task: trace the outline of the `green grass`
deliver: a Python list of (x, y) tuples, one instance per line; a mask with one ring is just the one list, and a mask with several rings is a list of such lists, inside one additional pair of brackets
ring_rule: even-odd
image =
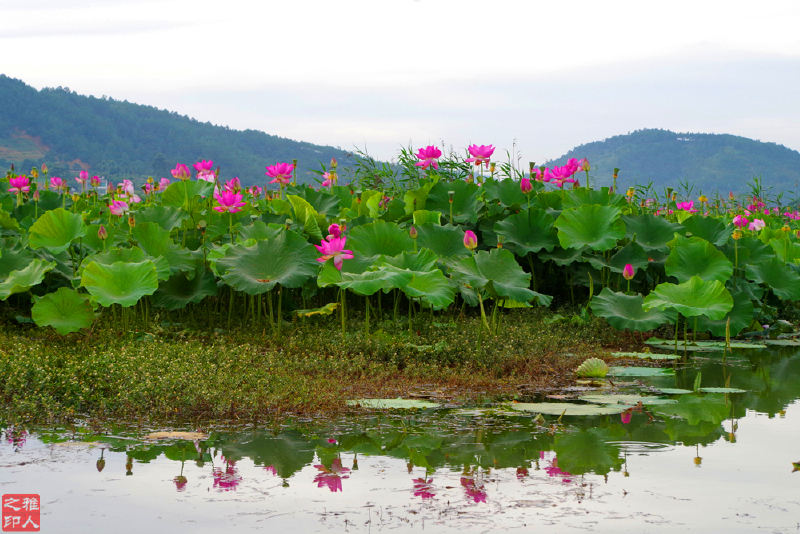
[(47, 421), (76, 416), (109, 417), (252, 420), (292, 414), (317, 414), (345, 410), (345, 399), (402, 396), (417, 388), (444, 388), (453, 399), (474, 399), (512, 393), (518, 384), (543, 385), (564, 381), (585, 357), (603, 355), (602, 344), (621, 337), (600, 319), (586, 324), (546, 325), (542, 319), (553, 314), (544, 310), (521, 310), (508, 313), (497, 338), (484, 335), (481, 348), (477, 345), (478, 318), (467, 318), (460, 322), (418, 326), (410, 342), (406, 324), (373, 323), (373, 336), (365, 338), (356, 318), (350, 318), (351, 332), (343, 340), (335, 317), (320, 318), (293, 325), (286, 323), (281, 339), (250, 330), (204, 333), (178, 327), (152, 328), (150, 332), (125, 337), (105, 322), (88, 335), (59, 336), (52, 330), (23, 326), (4, 329), (0, 336), (0, 402), (12, 419)]

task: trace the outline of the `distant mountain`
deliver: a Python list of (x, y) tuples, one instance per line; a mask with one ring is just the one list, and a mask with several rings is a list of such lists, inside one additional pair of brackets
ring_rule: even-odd
[(347, 153), (341, 149), (295, 141), (254, 130), (239, 131), (198, 121), (169, 111), (112, 99), (82, 96), (66, 88), (46, 88), (39, 91), (19, 80), (0, 74), (0, 169), (7, 169), (14, 162), (21, 172), (29, 172), (31, 167), (47, 163), (51, 176), (71, 177), (81, 169), (114, 180), (130, 178), (140, 181), (149, 176), (171, 178), (170, 171), (178, 162), (191, 164), (202, 159), (213, 160), (215, 168), (219, 164), (223, 178), (238, 176), (245, 185), (265, 183), (265, 166), (298, 158), (298, 175), (302, 182), (316, 176), (308, 169), (319, 169), (319, 161), (328, 164), (333, 156), (343, 162)]
[(800, 176), (800, 153), (779, 144), (756, 141), (743, 137), (721, 134), (679, 133), (659, 129), (645, 129), (578, 146), (547, 165), (563, 165), (569, 157), (587, 158), (591, 165), (590, 175), (596, 185), (611, 185), (613, 168), (619, 168), (618, 188), (626, 188), (634, 184), (645, 185), (652, 181), (653, 185), (659, 192), (668, 186), (679, 190), (681, 182), (694, 186), (693, 194), (718, 192), (726, 196), (729, 191), (736, 193), (748, 193), (754, 177), (759, 177), (764, 189), (773, 188), (772, 193), (786, 192), (788, 198), (793, 199)]

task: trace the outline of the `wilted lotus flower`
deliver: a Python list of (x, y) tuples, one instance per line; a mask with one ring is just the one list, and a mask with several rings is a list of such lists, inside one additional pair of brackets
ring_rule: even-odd
[(426, 169), (430, 166), (438, 170), (438, 164), (437, 160), (442, 154), (441, 150), (434, 146), (428, 146), (424, 148), (420, 148), (416, 156), (421, 161), (416, 163), (415, 166), (423, 167), (421, 169)]
[(322, 240), (320, 246), (315, 245), (315, 247), (322, 256), (316, 260), (319, 262), (324, 263), (333, 257), (335, 267), (341, 271), (342, 265), (344, 259), (352, 259), (354, 256), (351, 250), (344, 249), (346, 241), (346, 237), (333, 237), (329, 236), (328, 240)]
[(187, 165), (178, 163), (176, 164), (176, 168), (171, 171), (171, 173), (175, 179), (178, 179), (183, 181), (188, 180), (191, 176), (189, 169)]
[(282, 185), (286, 185), (290, 183), (292, 178), (293, 168), (292, 164), (286, 163), (278, 163), (274, 165), (266, 167), (267, 171), (265, 174), (274, 179), (268, 183), (278, 183)]
[(478, 243), (476, 235), (470, 230), (466, 230), (464, 238), (464, 243), (465, 247), (472, 251), (476, 248)]
[(484, 163), (488, 163), (495, 149), (492, 145), (485, 146), (483, 145), (472, 145), (468, 147), (468, 152), (472, 157), (468, 158), (465, 162), (473, 162), (476, 166)]

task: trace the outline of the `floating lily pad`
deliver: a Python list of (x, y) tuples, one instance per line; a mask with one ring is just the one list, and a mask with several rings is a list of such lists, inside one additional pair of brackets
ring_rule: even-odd
[(691, 394), (694, 391), (685, 389), (675, 388), (657, 388), (662, 394), (673, 395)]
[(579, 397), (579, 399), (588, 402), (606, 405), (612, 405), (621, 404), (629, 406), (636, 406), (640, 401), (644, 405), (671, 404), (677, 402), (673, 399), (650, 396), (631, 395), (621, 394), (599, 394), (595, 395), (586, 395)]
[(570, 415), (586, 416), (616, 414), (620, 413), (631, 407), (623, 404), (613, 406), (592, 404), (560, 403), (508, 403), (507, 406), (513, 410), (531, 412), (552, 415)]
[(794, 339), (766, 339), (762, 342), (767, 345), (780, 346), (800, 346), (800, 340)]
[(674, 369), (651, 367), (610, 367), (610, 374), (616, 376), (634, 377), (671, 376), (675, 374)]
[(698, 389), (701, 391), (707, 393), (745, 393), (748, 391), (741, 389), (737, 388), (719, 387), (705, 387)]
[(181, 431), (161, 431), (159, 432), (154, 432), (146, 435), (142, 438), (151, 440), (166, 439), (175, 439), (198, 440), (203, 440), (207, 438), (207, 434), (201, 432)]
[[(725, 346), (725, 341), (694, 341), (687, 344), (687, 350), (692, 351), (709, 351), (724, 350)], [(766, 344), (747, 342), (731, 342), (729, 346), (733, 349), (762, 349), (767, 348)], [(670, 348), (674, 346), (674, 340), (670, 340), (657, 338), (650, 338), (644, 342), (653, 346)], [(683, 342), (679, 340), (678, 344), (680, 349), (683, 349)]]
[(432, 408), (439, 407), (439, 404), (421, 400), (396, 398), (397, 399), (368, 399), (348, 400), (345, 404), (352, 406), (358, 406), (366, 408), (387, 409), (401, 409), (424, 408)]
[(611, 355), (617, 358), (636, 358), (641, 359), (664, 360), (668, 360), (679, 359), (680, 356), (673, 354), (663, 354), (644, 352), (615, 352), (611, 354)]

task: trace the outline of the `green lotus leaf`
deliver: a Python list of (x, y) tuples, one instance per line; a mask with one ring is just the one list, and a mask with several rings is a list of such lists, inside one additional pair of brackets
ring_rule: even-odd
[(683, 225), (687, 232), (691, 233), (692, 237), (703, 239), (717, 246), (722, 246), (728, 241), (732, 234), (734, 227), (731, 225), (727, 225), (718, 219), (711, 217), (706, 217), (696, 214), (683, 221)]
[[(800, 243), (793, 243), (786, 237), (779, 239), (774, 239), (769, 242), (769, 244), (775, 253), (779, 260), (785, 263), (792, 263), (797, 264), (800, 260)], [(780, 230), (783, 235), (782, 230)]]
[[(81, 238), (81, 246), (96, 251), (102, 251), (104, 247), (104, 242), (99, 238), (98, 233), (101, 226), (99, 223), (95, 225), (87, 225), (87, 230), (86, 235)], [(118, 227), (113, 227), (109, 225), (102, 225), (106, 228), (107, 237), (105, 240), (105, 247), (110, 248), (114, 246), (115, 242), (115, 237), (119, 230)]]
[(636, 270), (645, 269), (649, 266), (649, 256), (641, 246), (634, 242), (630, 242), (623, 247), (613, 255), (609, 261), (605, 260), (602, 255), (596, 254), (589, 254), (585, 256), (586, 260), (596, 268), (608, 267), (613, 272), (622, 273), (626, 265), (631, 264)]
[(311, 204), (302, 197), (294, 195), (286, 195), (294, 210), (294, 220), (303, 224), (303, 229), (306, 234), (320, 241), (323, 237), (323, 233), (319, 226), (319, 222), (324, 220), (324, 216), (321, 218)]
[(652, 309), (645, 311), (643, 307), (644, 299), (643, 295), (627, 295), (621, 292), (614, 292), (609, 288), (604, 288), (601, 293), (593, 298), (590, 305), (593, 313), (598, 316), (606, 318), (607, 322), (616, 329), (621, 330), (628, 329), (632, 331), (645, 332), (659, 327), (665, 323), (675, 323), (678, 314), (672, 309), (662, 310)]
[(540, 260), (544, 261), (551, 260), (558, 266), (565, 266), (580, 262), (585, 262), (584, 253), (589, 248), (571, 249), (564, 249), (560, 247), (555, 247), (552, 252), (539, 252), (537, 256)]
[(613, 206), (621, 209), (628, 205), (626, 196), (610, 192), (609, 187), (603, 187), (598, 190), (585, 188), (581, 188), (573, 190), (568, 190), (563, 201), (563, 208), (577, 208), (583, 205), (590, 205)]
[(417, 253), (412, 253), (404, 252), (397, 256), (393, 257), (380, 257), (374, 264), (379, 265), (384, 263), (395, 267), (399, 269), (403, 269), (412, 271), (427, 272), (436, 269), (436, 265), (439, 258), (433, 251), (423, 248)]
[(610, 206), (584, 205), (577, 208), (564, 209), (554, 224), (558, 231), (558, 238), (562, 248), (577, 248), (588, 247), (593, 250), (604, 251), (615, 247), (618, 240), (625, 236), (625, 223), (621, 220), (619, 208)]
[(182, 248), (171, 239), (169, 231), (165, 230), (156, 223), (149, 222), (138, 224), (134, 227), (132, 234), (137, 241), (144, 252), (153, 258), (161, 256), (167, 261), (173, 272), (178, 271), (189, 270), (194, 268), (194, 261), (190, 251)]
[(582, 404), (561, 402), (523, 403), (517, 402), (503, 404), (507, 407), (517, 411), (531, 412), (549, 415), (584, 416), (602, 415), (617, 414), (627, 410), (630, 406), (618, 405)]
[(748, 391), (741, 389), (737, 388), (721, 387), (703, 387), (698, 390), (705, 393), (724, 393), (722, 394), (729, 393), (745, 393)]
[(444, 308), (453, 303), (455, 296), (455, 288), (438, 268), (434, 268), (427, 272), (413, 271), (403, 270), (390, 265), (381, 267), (380, 272), (388, 276), (392, 276), (394, 272), (398, 274), (405, 273), (411, 273), (412, 277), (411, 280), (398, 286), (405, 294), (412, 298), (423, 299), (425, 302), (436, 310)]
[(73, 240), (86, 235), (87, 229), (80, 214), (74, 214), (62, 208), (45, 212), (31, 227), (29, 231), (29, 243), (32, 249), (45, 248), (55, 254), (66, 250)]
[(195, 196), (209, 197), (213, 196), (215, 184), (211, 182), (207, 182), (203, 180), (172, 182), (161, 195), (162, 205), (167, 206), (180, 207), (189, 212), (190, 205), (186, 202), (187, 197), (191, 203)]
[(677, 402), (676, 400), (667, 398), (651, 396), (644, 396), (629, 394), (597, 394), (595, 395), (581, 395), (579, 399), (587, 402), (608, 405), (622, 404), (629, 406), (635, 406), (640, 402), (646, 406), (650, 405), (669, 404), (673, 404)]
[(414, 250), (414, 241), (409, 235), (407, 231), (399, 227), (396, 223), (378, 220), (371, 223), (356, 227), (351, 230), (347, 242), (347, 248), (360, 253), (367, 257), (380, 255), (391, 256), (396, 256), (404, 252), (410, 252)]
[[(481, 202), (478, 198), (479, 187), (474, 184), (470, 184), (464, 181), (455, 182), (439, 182), (430, 189), (425, 205), (425, 209), (439, 211), (449, 223), (454, 224), (449, 218), (451, 209), (456, 223), (476, 223), (481, 206)], [(454, 192), (452, 205), (450, 201), (449, 190)]]
[(554, 220), (546, 211), (536, 208), (531, 208), (512, 215), (501, 221), (495, 223), (493, 229), (496, 234), (504, 237), (506, 243), (512, 243), (520, 257), (530, 252), (536, 253), (543, 249), (552, 252), (559, 243), (556, 230), (553, 228)]
[(171, 206), (153, 206), (136, 212), (135, 220), (137, 224), (151, 222), (157, 224), (166, 231), (170, 231), (181, 226), (185, 220), (191, 216), (186, 212)]
[(269, 226), (262, 221), (257, 220), (251, 225), (242, 227), (239, 233), (239, 237), (243, 242), (251, 239), (259, 241), (276, 237), (281, 232), (283, 228), (282, 226), (278, 227)]
[(34, 255), (26, 248), (18, 250), (0, 249), (0, 280), (7, 278), (11, 272), (24, 269), (34, 259)]
[(513, 254), (504, 249), (493, 249), (489, 251), (481, 251), (476, 254), (451, 265), (452, 276), (458, 284), (467, 284), (473, 288), (479, 288), (488, 291), (494, 298), (509, 299), (520, 302), (528, 302), (536, 296), (529, 288), (530, 282), (530, 274), (523, 271), (515, 259)]
[(20, 228), (19, 224), (16, 218), (12, 217), (12, 215), (5, 211), (0, 210), (0, 228), (7, 230), (18, 231)]
[(560, 211), (563, 206), (563, 196), (561, 191), (541, 191), (536, 194), (538, 206), (542, 209)]
[(609, 373), (610, 374), (617, 377), (651, 377), (672, 376), (676, 375), (674, 369), (668, 368), (646, 367), (611, 367)]
[(105, 307), (118, 304), (125, 308), (135, 305), (143, 296), (152, 294), (158, 289), (158, 280), (155, 264), (148, 259), (138, 263), (117, 262), (111, 265), (104, 265), (94, 260), (85, 267), (81, 281), (81, 286), (86, 288), (98, 303)]
[(171, 310), (182, 309), (190, 303), (198, 304), (207, 296), (215, 296), (217, 292), (216, 278), (212, 272), (202, 269), (196, 272), (194, 277), (190, 281), (185, 273), (180, 272), (172, 276), (167, 281), (160, 283), (158, 289), (152, 296), (153, 305)]
[(170, 267), (166, 260), (162, 257), (155, 258), (146, 254), (143, 250), (138, 247), (121, 248), (119, 247), (113, 247), (102, 253), (98, 253), (85, 257), (78, 270), (78, 274), (81, 276), (86, 266), (91, 262), (95, 261), (104, 265), (111, 265), (117, 262), (136, 263), (148, 260), (152, 261), (155, 265), (157, 274), (159, 280), (168, 280), (171, 274)]
[(679, 238), (676, 245), (670, 253), (665, 263), (665, 271), (668, 276), (674, 276), (680, 282), (686, 282), (693, 277), (697, 276), (706, 281), (716, 280), (724, 283), (733, 275), (733, 265), (713, 244), (699, 237)]
[(319, 287), (326, 287), (332, 285), (337, 285), (341, 282), (343, 273), (361, 274), (372, 268), (376, 262), (373, 257), (366, 257), (362, 254), (358, 252), (354, 252), (354, 259), (344, 260), (341, 271), (337, 270), (332, 260), (327, 261), (319, 272), (316, 282)]
[(430, 181), (421, 184), (419, 188), (406, 191), (403, 196), (403, 200), (405, 203), (405, 213), (408, 215), (412, 215), (414, 211), (425, 208), (429, 192), (436, 182)]
[(276, 283), (288, 288), (300, 287), (311, 277), (316, 275), (319, 269), (319, 264), (316, 260), (318, 255), (316, 249), (301, 236), (295, 232), (286, 230), (274, 238), (257, 242), (254, 246), (246, 247), (239, 245), (229, 247), (224, 258), (217, 260), (217, 271), (227, 273), (221, 278), (237, 290), (253, 295), (264, 293), (273, 289)]
[(66, 287), (61, 287), (56, 292), (47, 294), (36, 301), (31, 310), (31, 317), (39, 327), (52, 326), (59, 334), (64, 335), (78, 331), (82, 328), (87, 328), (91, 326), (94, 320), (94, 311), (89, 299), (78, 293), (74, 290)]
[(616, 358), (630, 358), (641, 359), (664, 360), (671, 360), (680, 358), (680, 356), (673, 354), (663, 354), (647, 352), (613, 352), (611, 355)]
[(672, 395), (679, 395), (690, 394), (695, 393), (691, 390), (676, 388), (661, 388), (659, 387), (655, 389), (663, 394)]
[(584, 378), (603, 378), (609, 373), (609, 367), (606, 362), (598, 358), (589, 358), (580, 364), (580, 366), (575, 371), (576, 376)]
[(316, 315), (330, 315), (339, 308), (340, 303), (336, 302), (332, 303), (329, 303), (324, 306), (320, 308), (310, 309), (305, 309), (295, 310), (294, 313), (299, 317), (310, 317)]
[(756, 282), (764, 284), (778, 297), (785, 300), (800, 300), (800, 276), (776, 257), (770, 259), (753, 265), (747, 265), (746, 270), (746, 274), (747, 278)]
[(670, 222), (664, 218), (648, 214), (642, 215), (623, 215), (622, 218), (626, 226), (626, 235), (630, 240), (636, 235), (636, 242), (646, 250), (658, 249), (665, 247), (668, 243), (674, 239), (676, 233), (684, 233), (683, 226), (679, 224)]
[(416, 210), (413, 214), (413, 220), (415, 227), (427, 223), (432, 223), (437, 225), (441, 224), (441, 220), (442, 214), (438, 211), (420, 210)]
[(12, 271), (0, 285), (0, 300), (6, 300), (11, 294), (26, 292), (43, 281), (46, 273), (55, 268), (56, 262), (46, 262), (40, 259), (33, 259), (22, 269)]
[(750, 236), (746, 236), (733, 243), (732, 240), (721, 249), (732, 262), (736, 260), (736, 255), (738, 252), (738, 266), (740, 268), (748, 264), (759, 264), (777, 257), (773, 249), (759, 240)]
[(753, 313), (754, 309), (753, 304), (749, 297), (742, 291), (732, 291), (733, 305), (733, 309), (721, 319), (714, 321), (705, 316), (698, 317), (697, 328), (700, 332), (707, 331), (716, 337), (725, 337), (728, 318), (730, 318), (730, 335), (735, 336), (750, 325), (753, 319)]
[(335, 284), (342, 288), (348, 289), (360, 295), (367, 296), (372, 295), (382, 289), (387, 289), (402, 288), (411, 281), (413, 275), (410, 271), (394, 270), (386, 271), (380, 270), (378, 271), (368, 271), (358, 274), (342, 272), (340, 281)]
[(449, 258), (459, 256), (466, 256), (471, 253), (464, 245), (463, 241), (465, 233), (462, 228), (447, 224), (442, 226), (429, 223), (416, 227), (418, 232), (417, 243), (419, 248), (428, 248), (442, 258)]
[(407, 399), (398, 398), (394, 399), (366, 399), (350, 400), (346, 401), (346, 405), (366, 408), (383, 409), (404, 409), (427, 408), (435, 408), (440, 406), (439, 404), (415, 399)]
[(306, 187), (301, 191), (301, 195), (317, 213), (329, 218), (337, 216), (340, 211), (340, 197), (331, 194), (323, 188), (323, 190), (318, 191), (310, 187)]
[[(487, 201), (499, 201), (501, 206), (510, 207), (515, 205), (524, 206), (527, 204), (527, 195), (523, 193), (520, 188), (520, 181), (508, 178), (501, 180), (496, 180), (489, 177), (482, 186)], [(531, 184), (534, 188), (534, 192), (531, 193), (531, 200), (534, 204), (537, 198), (535, 192), (544, 188), (541, 182), (532, 181)]]
[(731, 295), (722, 283), (716, 280), (706, 281), (695, 275), (688, 281), (677, 285), (669, 283), (659, 284), (644, 300), (643, 309), (648, 310), (655, 308), (660, 309), (673, 308), (686, 317), (693, 317), (701, 315), (705, 315), (714, 320), (722, 319), (733, 307), (733, 300)]

